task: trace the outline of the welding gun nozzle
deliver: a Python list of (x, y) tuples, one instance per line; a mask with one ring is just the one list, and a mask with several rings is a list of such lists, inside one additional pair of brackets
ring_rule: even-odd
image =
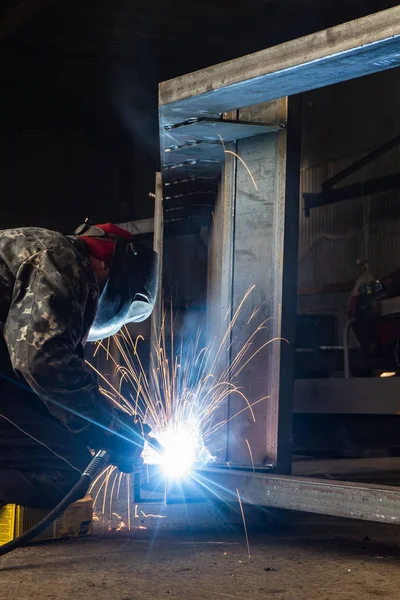
[(147, 441), (150, 446), (155, 450), (160, 453), (163, 452), (164, 449), (161, 443), (155, 438), (149, 435), (147, 435), (146, 438)]

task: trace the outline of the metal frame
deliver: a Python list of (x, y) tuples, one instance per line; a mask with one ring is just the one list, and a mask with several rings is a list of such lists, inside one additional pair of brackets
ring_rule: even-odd
[[(230, 220), (225, 229), (232, 232), (229, 249), (220, 244), (216, 254), (221, 264), (229, 264), (215, 275), (222, 278), (214, 289), (231, 289), (234, 302), (243, 291), (243, 281), (253, 279), (262, 291), (261, 299), (265, 316), (274, 316), (271, 335), (284, 336), (291, 344), (279, 343), (263, 362), (257, 362), (243, 383), (253, 392), (270, 391), (271, 397), (260, 420), (262, 427), (252, 428), (242, 420), (236, 421), (228, 436), (228, 453), (236, 465), (246, 465), (241, 444), (247, 436), (255, 449), (255, 465), (261, 465), (263, 460), (273, 464), (277, 473), (290, 474), (294, 363), (293, 340), (296, 303), (296, 283), (299, 182), (299, 115), (295, 94), (388, 69), (400, 65), (400, 5), (390, 9), (250, 55), (160, 84), (159, 107), (162, 162), (171, 181), (190, 178), (207, 177), (216, 182), (221, 175), (221, 165), (214, 160), (184, 160), (176, 164), (165, 161), (165, 152), (171, 145), (171, 135), (175, 125), (204, 117), (224, 120), (225, 112), (236, 110), (240, 121), (279, 124), (281, 128), (263, 135), (236, 142), (238, 151), (260, 173), (261, 191), (257, 194), (243, 175), (241, 166), (236, 160), (234, 180), (229, 199), (219, 196), (219, 205), (233, 207), (228, 212), (219, 210), (220, 218)], [(238, 489), (244, 500), (253, 503), (397, 523), (399, 492), (395, 489), (336, 482), (325, 483), (304, 479), (214, 469), (206, 473), (227, 500)], [(356, 510), (365, 503), (370, 507), (367, 511)], [(251, 261), (244, 257), (250, 249)], [(247, 244), (244, 234), (247, 219)], [(241, 327), (233, 334), (242, 335)]]
[(395, 67), (400, 65), (400, 5), (392, 8), (252, 54), (164, 82), (159, 87), (160, 123), (162, 135), (165, 126), (201, 116), (219, 115), (228, 111), (299, 93)]

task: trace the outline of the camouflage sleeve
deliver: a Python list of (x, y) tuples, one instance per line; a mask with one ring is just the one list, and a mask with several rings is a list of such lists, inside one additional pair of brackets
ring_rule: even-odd
[(44, 401), (51, 413), (55, 416), (70, 430), (75, 433), (90, 431), (90, 422), (99, 422), (107, 426), (111, 419), (112, 410), (107, 400), (100, 392), (93, 376), (85, 366), (81, 343), (84, 311), (89, 290), (89, 283), (77, 264), (73, 249), (63, 247), (55, 250), (45, 249), (26, 259), (21, 265), (17, 273), (12, 303), (6, 323), (4, 333), (12, 364), (16, 373), (22, 376), (36, 394)]

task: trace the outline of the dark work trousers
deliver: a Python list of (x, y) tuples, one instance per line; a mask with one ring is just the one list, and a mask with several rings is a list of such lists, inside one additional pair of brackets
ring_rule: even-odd
[(80, 440), (51, 415), (44, 403), (23, 383), (12, 377), (3, 378), (0, 374), (0, 504), (14, 503), (33, 508), (49, 508), (55, 506), (75, 484), (91, 458), (90, 452)]

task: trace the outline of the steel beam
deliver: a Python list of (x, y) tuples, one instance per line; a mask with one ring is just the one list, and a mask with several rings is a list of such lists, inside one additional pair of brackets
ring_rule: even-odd
[(309, 216), (311, 209), (327, 205), (345, 201), (357, 198), (366, 198), (372, 195), (400, 188), (400, 173), (396, 173), (372, 179), (355, 183), (345, 186), (326, 190), (319, 193), (303, 193), (305, 215)]
[(119, 226), (125, 229), (134, 235), (141, 235), (155, 232), (154, 231), (154, 221), (153, 217), (148, 219), (145, 219), (133, 221), (118, 223), (118, 227)]
[[(225, 332), (227, 323), (232, 317), (233, 254), (234, 242), (234, 224), (235, 204), (237, 161), (233, 154), (227, 154), (222, 171), (222, 176), (215, 202), (214, 218), (212, 223), (209, 248), (208, 265), (207, 314), (207, 332), (209, 340), (220, 340)], [(228, 453), (227, 426), (224, 431), (218, 433), (214, 445), (214, 438), (211, 442), (216, 449), (215, 454), (219, 460), (224, 461), (228, 460)], [(224, 421), (228, 418), (229, 402), (226, 402), (214, 415), (215, 423)], [(220, 358), (219, 368), (223, 371), (229, 367), (230, 354), (226, 352)], [(238, 145), (234, 142), (228, 142), (225, 147), (231, 152), (236, 152)], [(237, 116), (236, 111), (228, 116), (233, 121)]]
[[(273, 121), (288, 123), (287, 129), (237, 142), (237, 152), (241, 160), (237, 159), (235, 186), (231, 187), (233, 210), (224, 215), (216, 211), (215, 222), (218, 227), (221, 219), (229, 222), (231, 232), (231, 245), (222, 244), (222, 253), (232, 264), (232, 270), (223, 274), (222, 289), (225, 295), (230, 290), (232, 306), (236, 309), (251, 286), (256, 287), (245, 303), (232, 331), (231, 357), (234, 358), (261, 322), (268, 321), (267, 327), (258, 334), (256, 343), (258, 347), (275, 338), (273, 343), (251, 361), (235, 382), (243, 389), (250, 403), (257, 403), (253, 408), (255, 420), (249, 410), (233, 417), (243, 409), (243, 398), (233, 395), (229, 401), (228, 460), (237, 465), (273, 463), (279, 472), (290, 473), (291, 464), (292, 413), (294, 368), (294, 337), (296, 306), (296, 288), (300, 141), (299, 134), (300, 123), (297, 99), (286, 98), (238, 112), (245, 121), (252, 119), (265, 120), (265, 115), (273, 115)], [(256, 311), (256, 319), (250, 317)], [(253, 174), (254, 180), (249, 176), (249, 171)]]
[(400, 379), (395, 377), (387, 378), (349, 378), (299, 379), (295, 381), (294, 412), (298, 413), (321, 414), (368, 414), (391, 415), (399, 414), (400, 405), (399, 401), (400, 393)]
[(239, 495), (243, 503), (265, 507), (275, 507), (297, 511), (394, 524), (400, 524), (400, 489), (397, 487), (352, 483), (337, 481), (326, 481), (307, 478), (278, 476), (267, 473), (256, 473), (235, 470), (211, 468), (196, 472), (194, 476), (209, 493), (210, 497), (230, 503), (237, 501)]
[(395, 67), (400, 65), (400, 5), (374, 14), (270, 48), (162, 83), (159, 88), (160, 119), (162, 127), (196, 117), (223, 113), (227, 111), (310, 90)]
[(332, 189), (334, 185), (353, 174), (357, 172), (367, 165), (381, 157), (400, 145), (400, 136), (395, 136), (395, 137), (386, 142), (350, 165), (337, 173), (323, 182), (322, 186), (324, 191), (328, 191)]
[(163, 251), (164, 227), (162, 174), (157, 171), (155, 183), (154, 227), (153, 248), (158, 255), (158, 272), (159, 284), (155, 306), (151, 318), (151, 345), (152, 351), (158, 345), (157, 342), (159, 339), (162, 321), (162, 285), (163, 263)]

